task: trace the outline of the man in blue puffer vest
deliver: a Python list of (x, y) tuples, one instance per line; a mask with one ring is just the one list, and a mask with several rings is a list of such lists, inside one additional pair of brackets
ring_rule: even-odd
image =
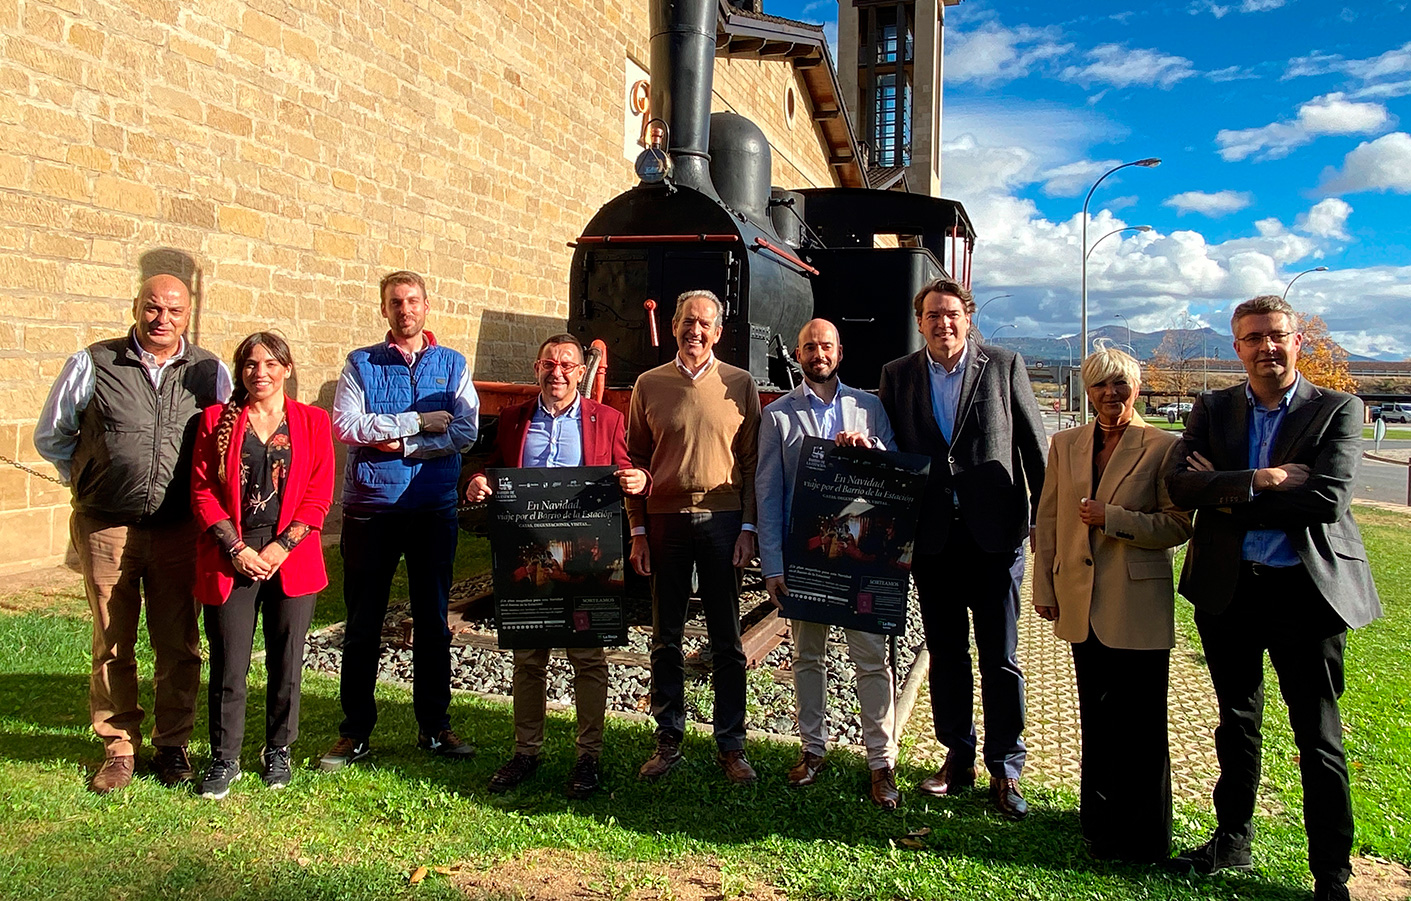
[(478, 402), (466, 361), (460, 353), (439, 345), (425, 324), (429, 304), (423, 279), (416, 273), (398, 270), (380, 280), (381, 311), (390, 326), (385, 342), (352, 351), (337, 384), (333, 406), (333, 431), (349, 447), (344, 480), (341, 550), (344, 561), (345, 626), (340, 694), (344, 715), (338, 740), (320, 760), (321, 770), (334, 771), (366, 756), (377, 713), (374, 692), (391, 581), (399, 561), (405, 555), (413, 623), (413, 698), (420, 748), (451, 758), (469, 757), (474, 750), (450, 728), (450, 639), (447, 610), (458, 531), (456, 511), (461, 454), (472, 446), (478, 430)]

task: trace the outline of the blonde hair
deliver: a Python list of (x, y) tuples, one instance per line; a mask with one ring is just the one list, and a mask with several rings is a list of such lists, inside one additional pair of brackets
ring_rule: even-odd
[(1125, 376), (1131, 384), (1138, 385), (1141, 380), (1140, 364), (1130, 355), (1109, 344), (1102, 338), (1095, 342), (1096, 349), (1081, 363), (1081, 375), (1085, 389), (1117, 375)]

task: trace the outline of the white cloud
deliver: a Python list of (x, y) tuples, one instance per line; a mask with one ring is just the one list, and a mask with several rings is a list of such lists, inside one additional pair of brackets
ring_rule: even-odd
[(1211, 217), (1220, 217), (1246, 208), (1253, 203), (1253, 197), (1249, 193), (1230, 190), (1214, 192), (1191, 191), (1180, 193), (1166, 199), (1162, 204), (1177, 209), (1178, 216), (1191, 212), (1198, 213)]
[(971, 81), (990, 83), (1013, 80), (1027, 76), (1045, 63), (1070, 53), (1073, 45), (1062, 42), (1060, 30), (1055, 27), (1038, 28), (1027, 26), (1010, 28), (992, 20), (984, 22), (974, 30), (947, 29), (944, 73), (945, 79), (957, 83)]
[(1234, 65), (1205, 73), (1205, 77), (1212, 82), (1221, 83), (1244, 80), (1258, 79), (1260, 76), (1240, 65)]
[(1069, 65), (1059, 72), (1059, 78), (1088, 87), (1093, 84), (1108, 84), (1116, 87), (1155, 86), (1168, 89), (1177, 83), (1196, 74), (1191, 60), (1147, 49), (1132, 49), (1116, 44), (1105, 44), (1088, 51), (1086, 65)]
[(1395, 132), (1368, 142), (1364, 142), (1345, 156), (1341, 171), (1329, 167), (1323, 174), (1322, 190), (1337, 194), (1371, 191), (1411, 193), (1411, 133)]
[(1282, 78), (1286, 80), (1294, 78), (1335, 74), (1342, 75), (1361, 85), (1350, 93), (1355, 98), (1382, 98), (1400, 96), (1411, 90), (1411, 45), (1410, 41), (1398, 47), (1373, 57), (1349, 60), (1339, 55), (1316, 51), (1308, 56), (1292, 58)]
[(1306, 234), (1316, 237), (1340, 239), (1347, 239), (1346, 223), (1353, 209), (1350, 204), (1338, 198), (1325, 198), (1297, 218), (1295, 227)]
[(1104, 173), (1121, 164), (1122, 160), (1079, 160), (1054, 167), (1041, 173), (1040, 178), (1044, 181), (1043, 192), (1047, 196), (1070, 197), (1082, 195)]
[[(1234, 8), (1228, 4), (1221, 4), (1208, 0), (1197, 0), (1187, 7), (1187, 12), (1194, 16), (1207, 11), (1217, 19), (1222, 19)], [(1286, 4), (1287, 0), (1241, 0), (1238, 9), (1240, 13), (1256, 13), (1265, 12), (1280, 8)]]
[(1230, 11), (1230, 7), (1205, 0), (1199, 0), (1199, 2), (1192, 3), (1187, 10), (1191, 15), (1197, 15), (1203, 12), (1209, 12), (1217, 19), (1223, 19)]
[(1221, 157), (1227, 161), (1237, 161), (1252, 157), (1258, 160), (1278, 159), (1323, 135), (1373, 134), (1395, 125), (1395, 119), (1382, 104), (1347, 100), (1344, 93), (1331, 93), (1314, 98), (1300, 106), (1295, 120), (1272, 123), (1262, 127), (1246, 129), (1222, 129), (1217, 133), (1216, 140)]

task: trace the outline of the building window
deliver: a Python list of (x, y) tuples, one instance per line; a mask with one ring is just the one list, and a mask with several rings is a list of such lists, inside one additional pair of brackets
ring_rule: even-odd
[(880, 167), (909, 166), (911, 160), (912, 97), (912, 74), (914, 54), (914, 2), (906, 0), (859, 0), (859, 58), (863, 132), (871, 153), (871, 164)]
[(793, 84), (786, 86), (784, 95), (783, 106), (785, 122), (788, 127), (792, 128), (794, 124), (797, 108), (797, 93)]

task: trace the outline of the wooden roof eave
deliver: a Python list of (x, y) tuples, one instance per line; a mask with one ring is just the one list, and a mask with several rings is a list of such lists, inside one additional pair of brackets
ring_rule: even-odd
[(831, 165), (842, 187), (867, 187), (867, 178), (861, 163), (861, 155), (828, 45), (820, 27), (769, 16), (751, 14), (731, 6), (724, 0), (720, 0), (719, 35), (717, 55), (731, 58), (774, 59), (792, 62), (808, 93), (810, 116), (825, 141)]

